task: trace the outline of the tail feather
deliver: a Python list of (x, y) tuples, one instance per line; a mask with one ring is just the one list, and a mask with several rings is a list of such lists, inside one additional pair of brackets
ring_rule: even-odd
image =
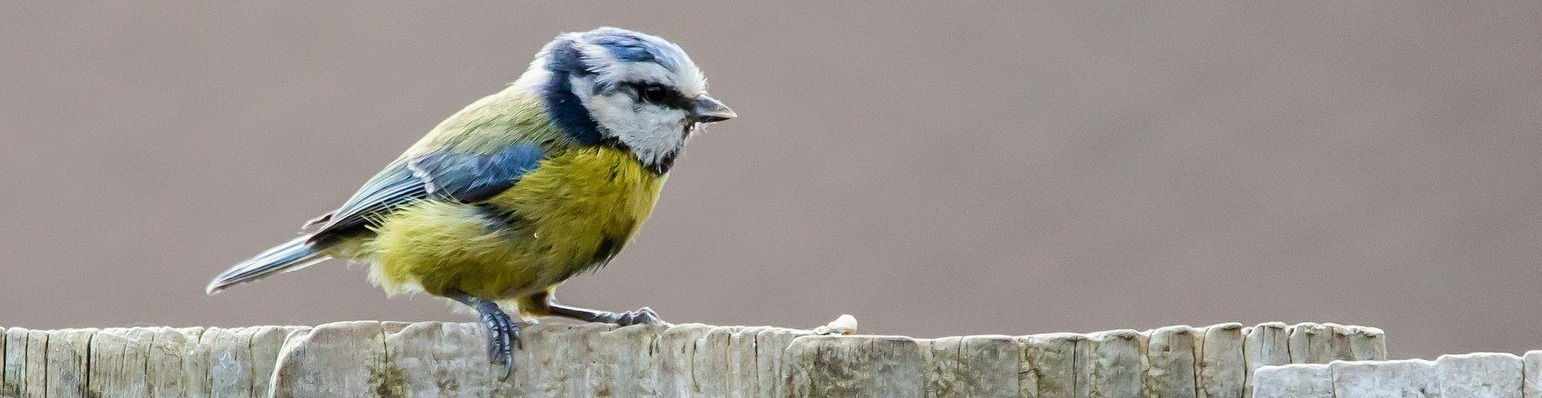
[(259, 279), (277, 273), (297, 270), (327, 259), (328, 256), (306, 242), (309, 237), (303, 236), (267, 250), (226, 270), (215, 277), (206, 288), (206, 293), (213, 294), (230, 286)]

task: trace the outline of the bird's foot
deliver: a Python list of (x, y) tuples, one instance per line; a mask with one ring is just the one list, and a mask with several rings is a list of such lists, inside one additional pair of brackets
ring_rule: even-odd
[(477, 306), (481, 321), (488, 331), (488, 353), (492, 363), (513, 368), (513, 351), (516, 347), (523, 348), (520, 336), (520, 328), (515, 324), (510, 316), (490, 301), (484, 301)]
[(654, 310), (648, 307), (644, 307), (637, 310), (618, 313), (611, 312), (601, 313), (608, 318), (603, 320), (597, 320), (600, 322), (611, 323), (620, 326), (626, 326), (643, 324), (644, 325), (658, 324), (663, 322)]
[(498, 306), (495, 302), (464, 294), (455, 294), (448, 297), (472, 307), (478, 312), (480, 321), (485, 326), (488, 336), (488, 353), (491, 363), (507, 367), (508, 373), (503, 376), (506, 380), (512, 374), (514, 365), (513, 351), (516, 347), (523, 348), (520, 336), (520, 328), (509, 315)]

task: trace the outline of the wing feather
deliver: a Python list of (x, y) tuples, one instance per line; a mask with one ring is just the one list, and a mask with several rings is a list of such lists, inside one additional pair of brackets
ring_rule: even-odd
[(314, 242), (345, 231), (352, 231), (369, 225), (385, 215), (420, 200), (441, 200), (471, 203), (487, 199), (513, 186), (523, 174), (537, 167), (545, 152), (541, 147), (534, 145), (517, 145), (497, 153), (485, 155), (456, 152), (432, 152), (410, 158), (403, 162), (397, 162), (373, 178), (338, 209), (315, 220), (312, 224), (320, 224), (309, 241)]

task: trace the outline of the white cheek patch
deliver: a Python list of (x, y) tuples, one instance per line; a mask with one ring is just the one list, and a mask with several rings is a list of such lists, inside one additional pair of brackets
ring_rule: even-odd
[(635, 102), (630, 95), (620, 92), (612, 92), (607, 95), (589, 95), (594, 90), (594, 82), (587, 79), (574, 77), (570, 81), (574, 91), (601, 129), (601, 134), (614, 138), (627, 146), (640, 161), (648, 165), (656, 165), (680, 151), (686, 140), (684, 132), (687, 116), (685, 111), (653, 104)]
[(619, 94), (591, 97), (586, 101), (598, 124), (611, 135), (630, 148), (638, 159), (649, 165), (655, 165), (679, 151), (685, 142), (684, 130), (687, 116), (682, 110), (644, 103), (634, 103), (629, 95)]

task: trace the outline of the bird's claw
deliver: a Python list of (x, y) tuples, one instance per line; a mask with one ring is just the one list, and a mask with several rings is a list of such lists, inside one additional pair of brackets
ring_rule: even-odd
[(481, 319), (488, 331), (488, 354), (493, 364), (505, 366), (510, 372), (504, 376), (505, 380), (512, 373), (514, 364), (513, 351), (516, 347), (522, 349), (522, 342), (520, 338), (520, 328), (513, 322), (512, 318), (500, 309), (494, 308), (479, 308), (481, 315)]
[(616, 314), (615, 319), (611, 322), (619, 326), (644, 325), (658, 324), (663, 322), (654, 310), (648, 307), (644, 307), (640, 309)]

